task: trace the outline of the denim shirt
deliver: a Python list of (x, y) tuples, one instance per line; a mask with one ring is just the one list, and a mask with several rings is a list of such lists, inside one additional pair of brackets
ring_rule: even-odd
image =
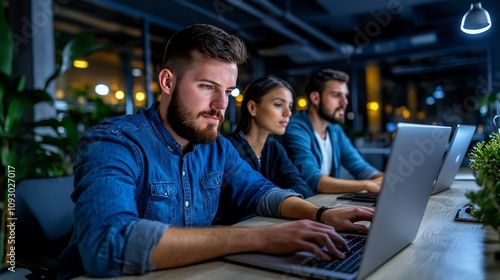
[(107, 119), (90, 130), (79, 140), (74, 167), (75, 189), (71, 197), (76, 204), (74, 212), (75, 225), (71, 241), (59, 259), (67, 268), (58, 278), (66, 279), (87, 273), (91, 276), (106, 277), (133, 274), (143, 274), (156, 268), (149, 257), (169, 226), (182, 227), (205, 227), (210, 226), (218, 207), (221, 186), (228, 184), (234, 188), (232, 202), (245, 209), (252, 209), (259, 215), (279, 217), (281, 202), (288, 196), (299, 196), (294, 192), (278, 188), (253, 169), (242, 159), (229, 141), (220, 135), (213, 143), (194, 145), (191, 151), (183, 154), (179, 145), (164, 127), (156, 111), (158, 101), (150, 108), (141, 110), (136, 114)]
[[(290, 120), (283, 138), (283, 145), (292, 161), (300, 171), (302, 177), (314, 193), (318, 193), (318, 187), (319, 181), (322, 176), (321, 169), (322, 156), (320, 147), (314, 133), (314, 129), (308, 115), (308, 110), (295, 114)], [(333, 150), (333, 162), (330, 176), (338, 178), (339, 177), (342, 166), (357, 179), (368, 179), (381, 172), (366, 161), (352, 144), (350, 139), (346, 136), (342, 128), (337, 124), (330, 123), (327, 127), (327, 133), (329, 134)]]

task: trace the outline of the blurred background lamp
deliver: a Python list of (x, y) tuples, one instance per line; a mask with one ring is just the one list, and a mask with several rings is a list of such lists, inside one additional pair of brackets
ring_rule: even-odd
[(441, 86), (437, 86), (434, 91), (433, 93), (433, 97), (436, 99), (443, 99), (445, 95), (444, 91), (443, 91)]
[(115, 95), (116, 99), (120, 100), (124, 99), (125, 95), (125, 93), (123, 91), (119, 90), (115, 92)]
[(435, 99), (431, 96), (430, 96), (425, 99), (425, 103), (428, 105), (432, 105), (435, 104)]
[(241, 103), (243, 100), (244, 96), (241, 94), (235, 97), (235, 100), (237, 103)]
[(143, 72), (139, 69), (137, 68), (133, 68), (135, 69), (132, 69), (132, 75), (136, 77), (140, 77), (142, 73)]
[(107, 86), (103, 84), (97, 84), (95, 87), (95, 92), (99, 95), (104, 96), (108, 94), (109, 93), (109, 89), (108, 86)]
[(74, 60), (73, 62), (73, 66), (76, 68), (81, 68), (83, 69), (88, 68), (88, 61), (84, 60), (80, 60), (82, 59), (78, 60)]
[(137, 91), (135, 94), (135, 98), (137, 101), (141, 101), (145, 100), (146, 96), (144, 92), (140, 91)]
[(482, 7), (481, 2), (477, 2), (472, 4), (470, 10), (466, 12), (462, 19), (461, 24), (461, 30), (468, 34), (478, 34), (487, 31), (492, 26), (491, 21), (489, 13)]
[(231, 95), (234, 97), (236, 97), (240, 95), (240, 90), (237, 88), (236, 88), (231, 91)]
[(299, 97), (298, 101), (297, 102), (298, 107), (301, 108), (306, 108), (308, 103), (306, 98), (302, 97)]

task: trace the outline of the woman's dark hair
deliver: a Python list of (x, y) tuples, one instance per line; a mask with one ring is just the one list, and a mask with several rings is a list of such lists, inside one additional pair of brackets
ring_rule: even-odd
[(163, 59), (162, 68), (168, 68), (181, 79), (185, 71), (191, 64), (193, 60), (193, 52), (197, 51), (206, 57), (216, 59), (224, 62), (235, 63), (238, 65), (245, 63), (248, 56), (245, 44), (241, 39), (236, 36), (232, 35), (217, 27), (206, 24), (194, 24), (183, 29), (173, 34), (166, 45)]
[(249, 101), (252, 100), (257, 103), (261, 102), (262, 97), (269, 93), (272, 90), (280, 87), (284, 87), (290, 90), (293, 96), (295, 92), (289, 83), (282, 79), (272, 75), (268, 75), (255, 80), (246, 87), (243, 93), (243, 100), (240, 109), (240, 118), (235, 132), (241, 131), (245, 134), (249, 132), (251, 123), (252, 116), (250, 114), (247, 106)]
[(312, 74), (309, 78), (306, 84), (305, 89), (306, 96), (310, 99), (310, 93), (316, 91), (320, 93), (324, 91), (326, 83), (331, 80), (335, 80), (340, 82), (347, 83), (349, 80), (349, 75), (344, 72), (336, 70), (328, 69), (324, 69)]

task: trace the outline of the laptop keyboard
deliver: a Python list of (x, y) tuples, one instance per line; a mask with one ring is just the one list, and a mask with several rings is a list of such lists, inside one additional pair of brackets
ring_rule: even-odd
[(344, 235), (344, 238), (349, 246), (350, 250), (346, 255), (346, 259), (335, 259), (331, 261), (325, 261), (319, 258), (314, 258), (305, 263), (306, 266), (342, 272), (348, 273), (352, 273), (356, 271), (360, 265), (362, 253), (363, 251), (366, 239), (366, 236)]

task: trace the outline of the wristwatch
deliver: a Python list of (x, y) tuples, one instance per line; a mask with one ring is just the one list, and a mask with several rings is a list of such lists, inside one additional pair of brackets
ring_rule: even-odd
[(321, 217), (324, 211), (329, 210), (327, 209), (331, 209), (334, 207), (326, 206), (322, 206), (317, 210), (316, 217), (316, 221), (321, 223), (322, 221), (321, 222)]

